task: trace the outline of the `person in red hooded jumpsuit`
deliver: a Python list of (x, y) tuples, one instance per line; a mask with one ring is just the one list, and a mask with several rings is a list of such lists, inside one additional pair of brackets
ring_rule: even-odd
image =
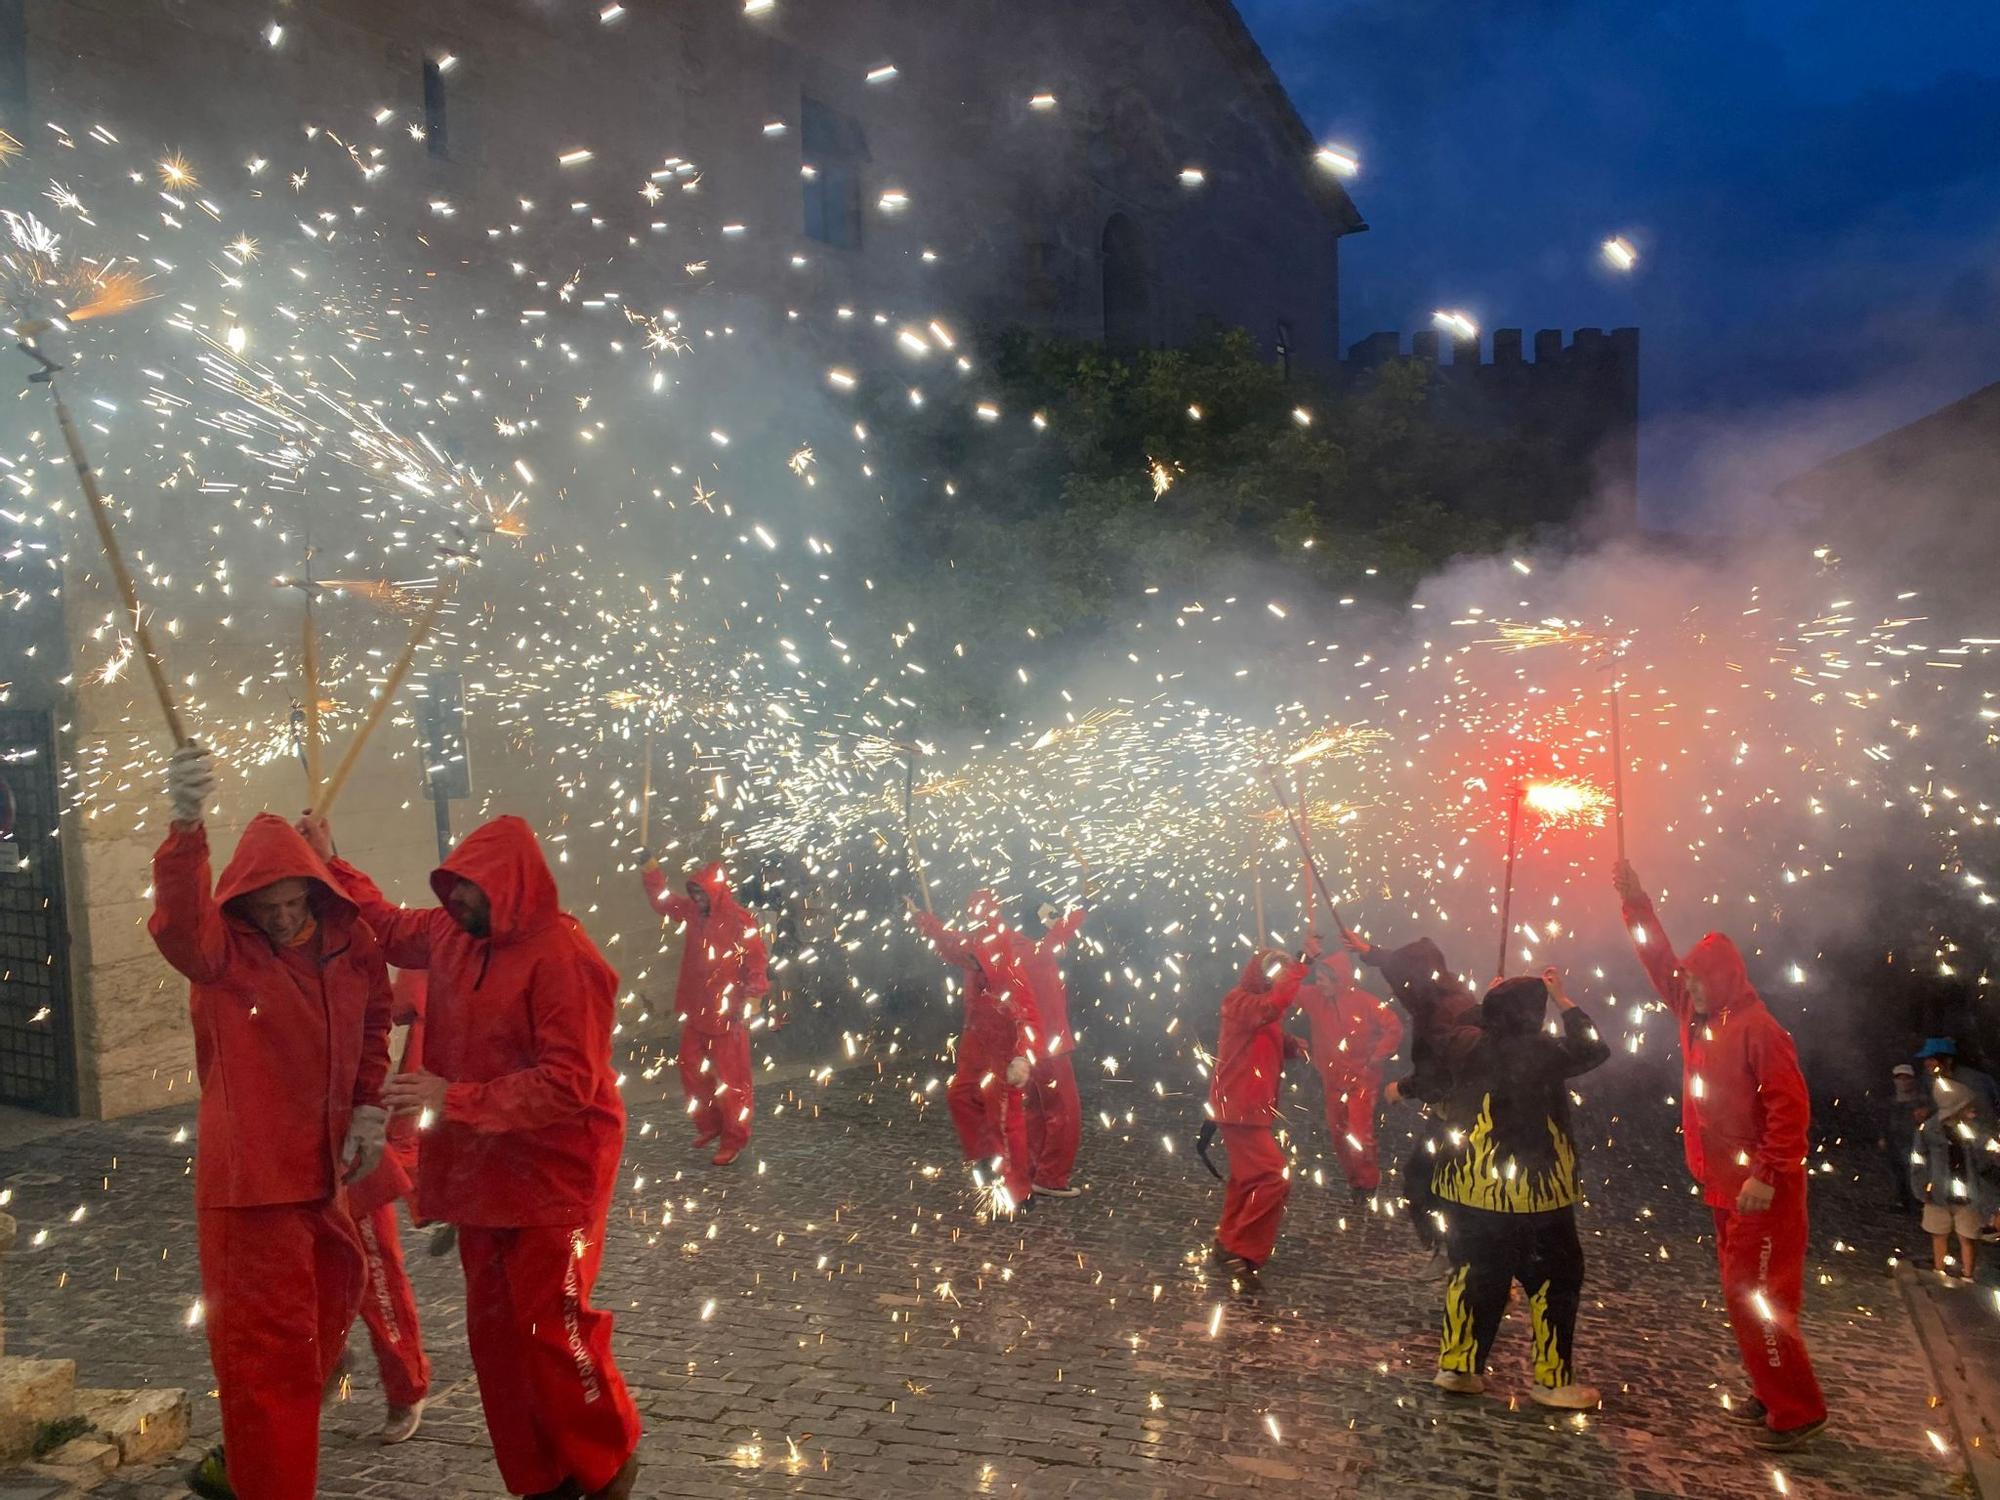
[[(456, 1226), (467, 1289), (467, 1335), (497, 1466), (510, 1491), (531, 1496), (626, 1500), (636, 1479), (640, 1419), (612, 1356), (612, 1315), (591, 1305), (623, 1143), (625, 1113), (610, 1052), (618, 978), (574, 918), (559, 908), (556, 885), (531, 828), (518, 817), (500, 817), (471, 832), (430, 879), (440, 907), (411, 910), (390, 905), (368, 877), (338, 858), (331, 867), (397, 966), (427, 971), (425, 1069), (391, 1079), (383, 1096), (396, 1109), (422, 1109), (429, 1120), (419, 1160), (418, 1211)], [(307, 818), (301, 827), (319, 848), (331, 847), (325, 820)]]
[(947, 928), (932, 914), (908, 905), (919, 930), (935, 947), (943, 959), (962, 970), (964, 1020), (946, 1100), (967, 1161), (992, 1161), (1000, 1173), (1006, 1209), (1025, 1209), (1032, 1203), (1033, 1177), (1026, 1129), (1024, 1092), (1040, 1050), (1039, 1025), (1032, 988), (1021, 971), (1015, 935), (1000, 923), (998, 902), (991, 890), (980, 890), (968, 902), (969, 927), (965, 932)]
[[(396, 1213), (397, 1202), (413, 1197), (418, 1167), (418, 1134), (415, 1117), (404, 1112), (389, 1119), (387, 1148), (380, 1168), (349, 1188), (347, 1205), (364, 1249), (365, 1279), (360, 1311), (376, 1360), (388, 1409), (378, 1440), (386, 1446), (409, 1440), (421, 1424), (430, 1384), (430, 1364), (423, 1345), (414, 1291), (406, 1269)], [(423, 971), (399, 970), (393, 982), (393, 1023), (407, 1029), (398, 1072), (413, 1073), (423, 1070), (422, 1036), (425, 977)]]
[(1082, 1116), (1073, 1063), (1074, 1042), (1067, 1015), (1068, 996), (1060, 956), (1084, 923), (1086, 912), (1080, 907), (1058, 917), (1052, 907), (1043, 906), (1035, 914), (1045, 926), (1040, 938), (1022, 942), (1020, 968), (1034, 995), (1035, 1008), (1045, 1034), (1043, 1051), (1032, 1067), (1025, 1095), (1027, 1140), (1034, 1192), (1060, 1198), (1079, 1196), (1070, 1179), (1081, 1140)]
[(1303, 1043), (1283, 1030), (1282, 1021), (1295, 1001), (1308, 968), (1277, 951), (1259, 951), (1245, 965), (1238, 983), (1224, 998), (1209, 1100), (1210, 1117), (1218, 1124), (1228, 1155), (1229, 1169), (1224, 1205), (1210, 1259), (1231, 1272), (1238, 1290), (1251, 1295), (1263, 1290), (1257, 1274), (1272, 1252), (1290, 1190), (1287, 1160), (1272, 1132), (1284, 1060), (1305, 1055)]
[(1328, 1132), (1340, 1155), (1348, 1184), (1357, 1195), (1373, 1194), (1380, 1186), (1380, 1170), (1376, 1138), (1376, 1114), (1385, 1066), (1401, 1046), (1404, 1032), (1401, 1021), (1387, 1004), (1358, 985), (1351, 963), (1343, 954), (1319, 957), (1297, 999), (1310, 1027), (1310, 1056), (1322, 1082)]
[(708, 864), (685, 882), (685, 894), (673, 894), (658, 862), (649, 862), (641, 872), (648, 898), (656, 911), (687, 926), (674, 1002), (681, 1025), (679, 1071), (696, 1132), (697, 1148), (721, 1141), (712, 1163), (722, 1167), (734, 1161), (749, 1141), (754, 1110), (749, 1024), (759, 1001), (768, 991), (767, 952), (755, 919), (737, 902), (720, 862)]
[(1731, 1406), (1730, 1415), (1759, 1425), (1759, 1446), (1785, 1450), (1809, 1439), (1825, 1425), (1827, 1408), (1800, 1330), (1806, 1244), (1809, 1099), (1791, 1036), (1770, 1013), (1750, 983), (1741, 953), (1727, 936), (1711, 932), (1678, 959), (1634, 870), (1620, 862), (1614, 878), (1639, 957), (1657, 992), (1679, 1022), (1683, 1063), (1683, 1134), (1687, 1163), (1713, 1213), (1718, 1260), (1730, 1320), (1755, 1398)]
[(358, 1178), (381, 1158), (386, 1122), (380, 1095), (389, 1066), (390, 986), (380, 945), (324, 862), (288, 823), (266, 813), (251, 819), (213, 890), (203, 806), (215, 783), (208, 753), (191, 744), (176, 752), (171, 772), (174, 819), (154, 858), (154, 907), (148, 929), (163, 958), (190, 981), (190, 1010), (201, 1091), (195, 1171), (196, 1221), (205, 1322), (221, 1412), (223, 1455), (210, 1454), (189, 1480), (198, 1493), (228, 1495), (228, 1483), (246, 1500), (310, 1500), (315, 1495), (322, 1391), (334, 1370), (359, 1303), (363, 1271), (361, 1248), (338, 1196), (343, 1178)]

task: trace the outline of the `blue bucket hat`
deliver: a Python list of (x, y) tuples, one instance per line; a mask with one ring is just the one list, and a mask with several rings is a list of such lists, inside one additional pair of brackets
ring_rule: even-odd
[(1937, 1057), (1957, 1057), (1956, 1041), (1948, 1037), (1932, 1037), (1927, 1040), (1916, 1055), (1919, 1060)]

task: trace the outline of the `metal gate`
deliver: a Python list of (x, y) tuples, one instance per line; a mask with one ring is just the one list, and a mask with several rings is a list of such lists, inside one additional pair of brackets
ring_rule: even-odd
[(51, 715), (38, 710), (0, 709), (0, 1103), (56, 1114), (73, 1114), (76, 1110), (74, 1036), (69, 984), (69, 947), (58, 831), (57, 769)]

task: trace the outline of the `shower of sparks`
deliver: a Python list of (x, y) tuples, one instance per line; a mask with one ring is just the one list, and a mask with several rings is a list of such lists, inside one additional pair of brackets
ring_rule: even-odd
[(1603, 827), (1613, 805), (1610, 795), (1590, 783), (1576, 780), (1529, 781), (1523, 788), (1523, 805), (1535, 814), (1543, 826), (1552, 828)]

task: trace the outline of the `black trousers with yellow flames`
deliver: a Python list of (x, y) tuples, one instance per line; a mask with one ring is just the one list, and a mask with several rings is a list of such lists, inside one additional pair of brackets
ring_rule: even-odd
[(1533, 1344), (1533, 1373), (1537, 1384), (1551, 1388), (1571, 1384), (1573, 1344), (1585, 1264), (1572, 1207), (1537, 1213), (1508, 1213), (1469, 1208), (1440, 1200), (1434, 1205), (1447, 1217), (1445, 1244), (1452, 1268), (1446, 1286), (1439, 1368), (1463, 1374), (1482, 1374), (1516, 1280), (1526, 1294)]

